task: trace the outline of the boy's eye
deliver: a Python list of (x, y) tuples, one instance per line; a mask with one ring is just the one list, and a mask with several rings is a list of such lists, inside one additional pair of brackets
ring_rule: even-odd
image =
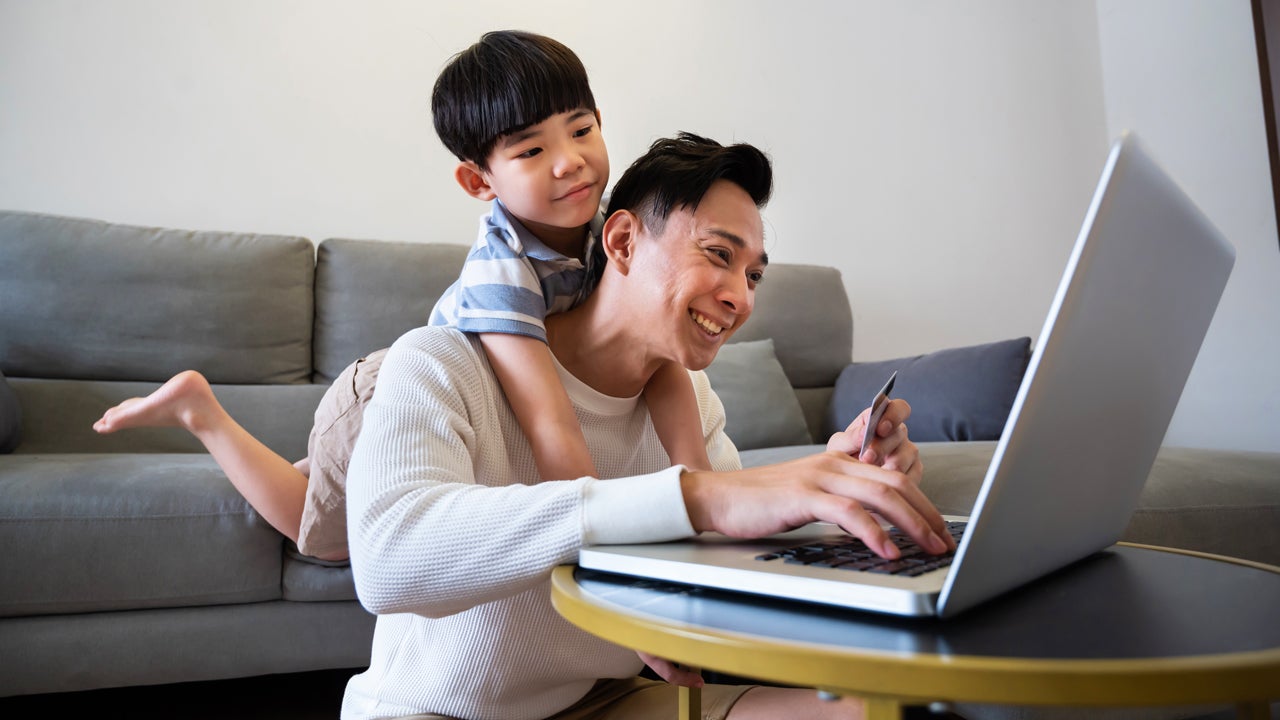
[(589, 134), (593, 130), (592, 126), (588, 125), (576, 131), (573, 135), (576, 138), (585, 136)]
[(542, 149), (538, 147), (534, 147), (536, 148), (531, 148), (517, 155), (517, 158), (527, 159), (535, 156), (541, 153)]

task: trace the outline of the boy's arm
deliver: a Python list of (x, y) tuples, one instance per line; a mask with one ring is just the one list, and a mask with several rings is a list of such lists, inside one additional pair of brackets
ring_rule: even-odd
[(703, 433), (703, 423), (694, 387), (687, 370), (676, 362), (667, 362), (651, 377), (644, 391), (645, 398), (656, 432), (673, 464), (680, 464), (692, 470), (712, 470)]
[(557, 372), (548, 345), (540, 340), (522, 335), (499, 333), (480, 333), (479, 338), (511, 408), (530, 443), (539, 474), (545, 480), (572, 479), (597, 475), (578, 419)]

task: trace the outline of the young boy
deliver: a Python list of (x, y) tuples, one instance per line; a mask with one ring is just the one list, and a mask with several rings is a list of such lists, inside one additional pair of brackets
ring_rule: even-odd
[[(579, 425), (546, 343), (544, 316), (573, 307), (590, 292), (599, 269), (592, 251), (602, 221), (599, 205), (610, 173), (607, 152), (600, 134), (599, 115), (582, 63), (571, 50), (550, 38), (519, 32), (492, 32), (452, 59), (442, 72), (432, 94), (433, 121), (443, 143), (460, 159), (454, 177), (467, 194), (493, 203), (460, 276), (433, 310), (430, 325), (448, 324), (479, 335), (495, 374), (529, 442), (542, 479), (566, 479), (597, 475)], [(203, 376), (191, 370), (177, 375), (147, 398), (133, 398), (107, 411), (93, 427), (102, 433), (143, 426), (183, 426), (202, 442), (242, 495), (274, 528), (295, 541), (303, 552), (326, 560), (346, 559), (345, 479), (348, 462), (384, 351), (354, 362), (338, 377), (318, 407), (306, 458), (292, 465), (250, 435), (220, 406)], [(684, 368), (673, 364), (660, 369), (644, 392), (658, 433), (673, 463), (709, 470), (692, 384)]]

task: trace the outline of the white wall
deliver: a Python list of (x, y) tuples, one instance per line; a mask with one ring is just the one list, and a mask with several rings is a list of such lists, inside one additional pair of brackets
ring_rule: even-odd
[(1037, 332), (1106, 149), (1093, 7), (1086, 3), (851, 3), (846, 0), (688, 3), (670, 0), (583, 7), (572, 2), (409, 2), (121, 0), (102, 2), (0, 0), (0, 207), (83, 215), (121, 222), (195, 228), (470, 243), (480, 207), (451, 184), (452, 161), (430, 130), (429, 93), (439, 67), (488, 28), (521, 27), (556, 36), (578, 52), (592, 75), (617, 176), (653, 139), (684, 129), (760, 145), (777, 161), (777, 195), (768, 212), (772, 255), (779, 260), (833, 263), (844, 271), (856, 309), (856, 356), (874, 359)]
[(654, 139), (683, 129), (758, 144), (774, 157), (778, 190), (766, 214), (770, 254), (779, 261), (833, 264), (842, 270), (855, 308), (855, 358), (876, 359), (1038, 333), (1106, 152), (1110, 134), (1104, 102), (1097, 8), (1093, 3), (992, 1), (914, 3), (768, 0), (594, 4), (510, 0), (452, 3), (304, 0), (0, 0), (0, 207), (172, 227), (423, 241), (471, 242), (480, 206), (451, 185), (451, 160), (431, 131), (428, 93), (447, 58), (490, 28), (517, 27), (550, 34), (576, 50), (587, 66), (600, 104), (616, 176)]
[(1098, 11), (1108, 130), (1111, 136), (1132, 128), (1237, 249), (1237, 262), (1167, 438), (1167, 443), (1280, 451), (1280, 255), (1249, 1), (1149, 0), (1098, 0)]

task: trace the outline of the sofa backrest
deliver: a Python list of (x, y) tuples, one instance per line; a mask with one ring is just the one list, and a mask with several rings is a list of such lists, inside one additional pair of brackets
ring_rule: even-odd
[[(315, 247), (301, 237), (168, 230), (30, 213), (0, 211), (0, 367), (24, 406), (21, 452), (201, 452), (201, 446), (185, 432), (165, 428), (99, 436), (89, 427), (102, 411), (126, 398), (146, 393), (182, 369), (197, 369), (209, 377), (223, 405), (271, 448), (291, 459), (304, 454), (311, 414), (325, 388), (353, 360), (390, 344), (403, 332), (425, 324), (436, 299), (456, 280), (468, 249), (464, 245), (329, 239)], [(839, 271), (829, 267), (775, 263), (758, 289), (755, 313), (732, 342), (773, 338), (780, 364), (796, 390), (814, 438), (819, 434), (832, 386), (852, 355), (852, 313)]]
[(446, 244), (328, 239), (320, 243), (316, 257), (314, 354), (315, 382), (329, 384), (353, 361), (373, 351), (387, 347), (403, 333), (426, 324), (437, 300), (458, 277), (468, 251), (468, 246)]
[[(104, 410), (126, 398), (149, 392), (180, 370), (197, 369), (208, 378), (228, 409), (278, 452), (290, 457), (305, 452), (306, 430), (319, 394), (310, 383), (313, 309), (314, 247), (308, 239), (286, 236), (170, 230), (24, 212), (0, 211), (0, 364), (23, 408), (22, 441), (16, 452), (202, 452), (190, 434), (176, 430), (140, 430), (100, 437), (90, 426)], [(245, 385), (257, 387), (261, 392), (244, 392)]]
[(773, 263), (766, 270), (764, 281), (757, 287), (755, 308), (750, 319), (729, 342), (737, 342), (772, 338), (780, 363), (795, 388), (821, 388), (833, 386), (837, 377), (852, 359), (852, 311), (840, 272), (833, 267), (799, 264)]
[(161, 381), (184, 369), (195, 368), (215, 383), (263, 384), (310, 382), (314, 252), (311, 242), (301, 237), (169, 230), (29, 213), (0, 212), (0, 353), (0, 361), (6, 376), (131, 381)]
[(772, 338), (778, 360), (796, 392), (811, 438), (823, 443), (831, 432), (826, 415), (836, 379), (852, 358), (853, 324), (851, 305), (840, 272), (832, 267), (802, 264), (772, 263), (766, 271), (764, 280), (757, 288), (755, 308), (750, 319), (731, 339), (730, 343)]

